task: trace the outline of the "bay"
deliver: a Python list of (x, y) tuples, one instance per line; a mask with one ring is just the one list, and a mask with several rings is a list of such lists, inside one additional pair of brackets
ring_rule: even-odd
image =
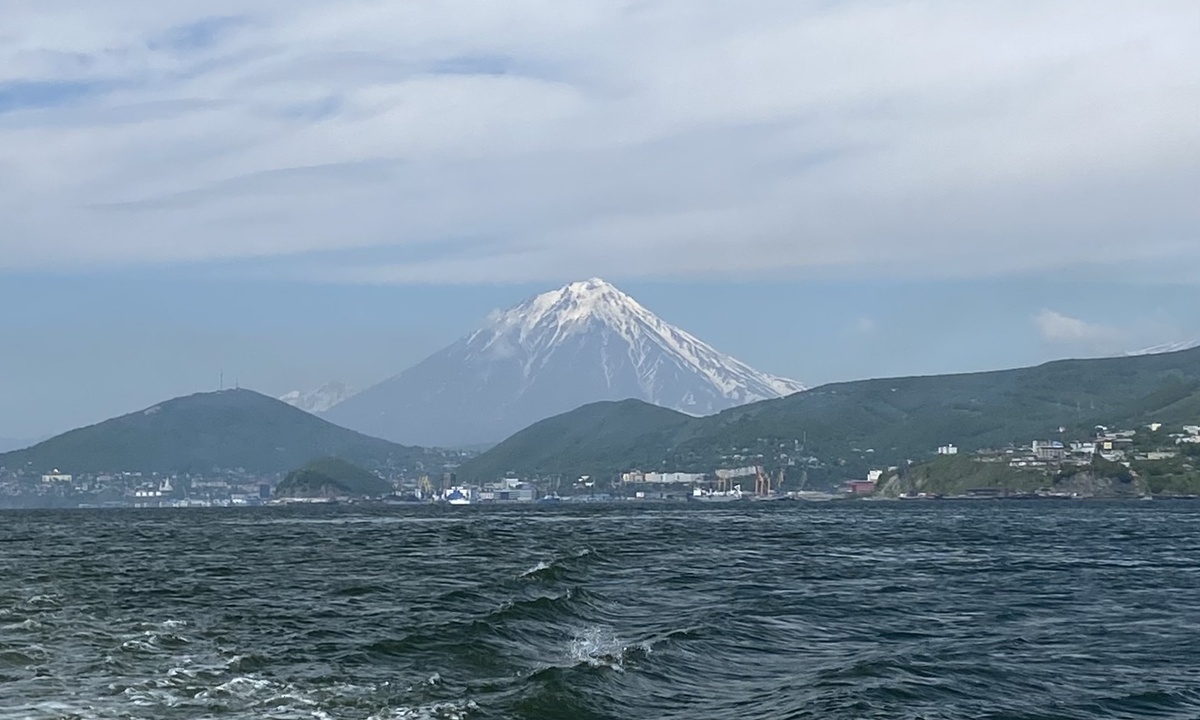
[(1200, 704), (1200, 502), (735, 503), (716, 506), (653, 505), (421, 508), (310, 507), (207, 510), (14, 511), (0, 513), (0, 718), (581, 718), (925, 718), (1196, 718)]

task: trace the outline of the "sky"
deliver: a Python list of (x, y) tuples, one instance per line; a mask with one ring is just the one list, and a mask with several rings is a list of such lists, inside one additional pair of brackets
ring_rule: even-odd
[(1103, 355), (1200, 337), (1200, 4), (1190, 0), (1036, 2), (611, 0), (538, 1), (250, 0), (5, 0), (0, 46), (0, 438), (36, 438), (230, 381), (276, 395), (338, 379), (362, 388), (394, 374), (479, 325), (489, 312), (572, 280), (604, 276), (665, 318), (760, 369), (813, 384), (866, 377), (991, 369), (1066, 357)]

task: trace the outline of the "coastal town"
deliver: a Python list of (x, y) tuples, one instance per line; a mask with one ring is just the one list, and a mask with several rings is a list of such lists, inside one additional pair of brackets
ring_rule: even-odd
[(1200, 423), (1174, 427), (1152, 422), (1142, 427), (1121, 429), (1097, 426), (1089, 438), (1070, 440), (1061, 428), (1056, 439), (1042, 438), (1001, 448), (966, 451), (949, 442), (929, 451), (928, 456), (867, 470), (863, 475), (816, 487), (806, 487), (807, 468), (820, 466), (820, 459), (788, 451), (769, 456), (747, 452), (722, 455), (724, 466), (705, 472), (647, 471), (632, 469), (615, 476), (523, 477), (512, 474), (484, 483), (460, 482), (453, 466), (372, 473), (392, 487), (389, 494), (366, 496), (330, 492), (294, 497), (277, 493), (284, 476), (233, 469), (194, 474), (127, 472), (74, 474), (56, 471), (34, 472), (19, 468), (0, 468), (0, 507), (57, 507), (61, 508), (146, 507), (193, 508), (367, 502), (395, 504), (439, 503), (453, 506), (511, 503), (598, 502), (725, 502), (735, 500), (794, 500), (982, 498), (1030, 498), (1195, 497), (1200, 487)]

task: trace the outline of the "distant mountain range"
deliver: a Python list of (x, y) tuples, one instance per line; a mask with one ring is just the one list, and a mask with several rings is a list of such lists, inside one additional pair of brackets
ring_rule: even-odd
[(285, 473), (318, 458), (336, 457), (370, 468), (441, 467), (448, 456), (420, 448), (407, 447), (347, 430), (272, 398), (247, 390), (227, 390), (173, 399), (140, 411), (66, 433), (22, 450), (0, 454), (0, 468), (26, 468), (39, 473), (55, 469), (71, 473), (96, 472), (195, 472), (239, 468), (258, 473)]
[(797, 382), (759, 372), (664, 321), (609, 283), (594, 278), (539, 295), (505, 312), (495, 314), (485, 326), (402, 373), (331, 407), (323, 416), (333, 422), (377, 437), (426, 446), (460, 447), (495, 442), (536, 421), (597, 401), (635, 398), (692, 415), (705, 415), (751, 402), (784, 396), (805, 389)]
[(861, 475), (868, 467), (883, 467), (932, 454), (939, 445), (954, 444), (966, 451), (1058, 437), (1059, 427), (1082, 436), (1099, 424), (1128, 429), (1153, 421), (1171, 424), (1200, 423), (1200, 347), (1191, 350), (1116, 358), (1058, 361), (1030, 368), (982, 373), (873, 380), (826, 385), (781, 399), (764, 401), (699, 419), (639, 401), (594, 404), (536, 423), (459, 468), (462, 478), (490, 479), (512, 471), (529, 476), (547, 475), (608, 474), (631, 470), (709, 471), (723, 465), (757, 462), (760, 455), (771, 463), (783, 453), (796, 463), (793, 470), (836, 481)]
[[(457, 469), (464, 480), (490, 480), (512, 471), (527, 476), (611, 475), (628, 469), (706, 471), (722, 466), (785, 460), (791, 471), (834, 480), (860, 476), (869, 467), (881, 467), (931, 455), (938, 445), (955, 444), (965, 451), (1057, 437), (1060, 428), (1077, 437), (1087, 434), (1098, 424), (1132, 429), (1149, 422), (1200, 424), (1200, 347), (1189, 350), (1114, 358), (1058, 361), (1030, 368), (971, 374), (885, 379), (833, 384), (700, 417), (634, 399), (593, 403), (535, 423)], [(0, 468), (73, 472), (195, 472), (241, 468), (254, 473), (286, 473), (319, 458), (339, 458), (370, 470), (397, 469), (437, 472), (460, 458), (456, 453), (404, 446), (351, 431), (275, 399), (247, 390), (229, 390), (177, 398), (131, 414), (60, 435), (25, 449), (0, 454)]]
[(326, 384), (312, 391), (293, 391), (277, 398), (283, 402), (310, 413), (317, 414), (323, 413), (356, 394), (356, 390), (344, 383), (335, 381)]

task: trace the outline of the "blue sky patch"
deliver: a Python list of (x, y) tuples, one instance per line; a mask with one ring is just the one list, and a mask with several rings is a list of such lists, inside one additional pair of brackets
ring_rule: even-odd
[(81, 81), (14, 81), (0, 84), (0, 113), (11, 112), (28, 109), (37, 109), (61, 106), (80, 100), (97, 89), (98, 83)]
[(203, 19), (172, 28), (151, 43), (153, 49), (165, 49), (177, 52), (191, 52), (208, 49), (216, 45), (221, 38), (233, 30), (248, 24), (248, 18), (241, 16), (217, 16)]

